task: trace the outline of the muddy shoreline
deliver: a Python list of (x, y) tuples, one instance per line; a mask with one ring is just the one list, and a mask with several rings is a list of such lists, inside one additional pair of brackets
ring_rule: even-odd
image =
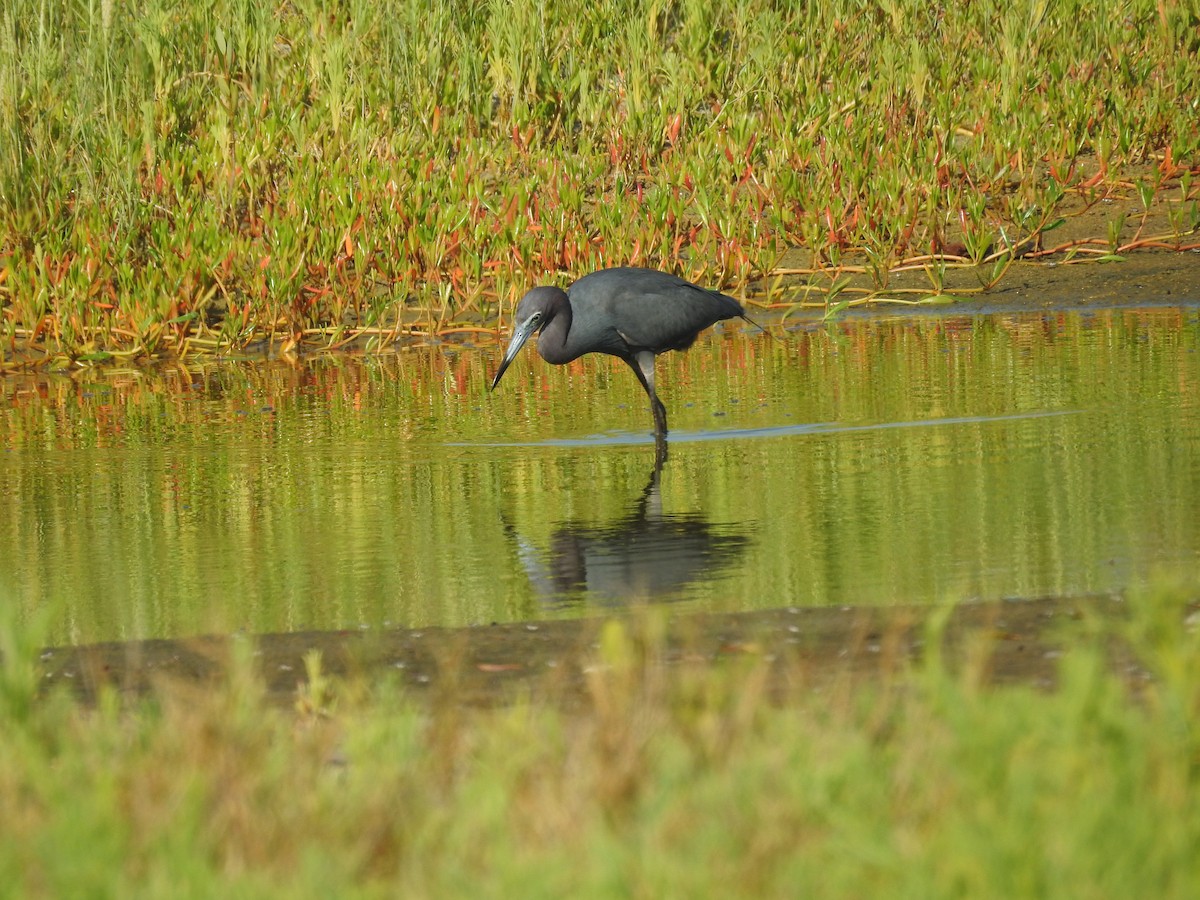
[[(292, 703), (307, 680), (305, 656), (319, 650), (323, 676), (369, 685), (391, 679), (411, 698), (487, 707), (523, 695), (547, 696), (569, 707), (587, 701), (589, 672), (607, 665), (600, 647), (602, 631), (614, 617), (566, 621), (522, 622), (469, 627), (285, 633), (235, 637), (218, 635), (47, 648), (41, 656), (43, 690), (64, 686), (84, 702), (93, 703), (104, 685), (134, 697), (174, 685), (212, 686), (227, 676), (234, 640), (245, 640), (268, 700), (283, 705)], [(1128, 611), (1121, 597), (1082, 597), (964, 603), (950, 609), (926, 606), (810, 608), (792, 607), (741, 613), (681, 613), (658, 609), (634, 609), (615, 619), (624, 622), (635, 665), (668, 672), (757, 661), (767, 664), (770, 684), (777, 690), (825, 691), (837, 685), (893, 677), (928, 654), (928, 640), (940, 635), (942, 656), (954, 670), (966, 666), (990, 684), (1022, 683), (1045, 689), (1054, 688), (1060, 658), (1080, 637), (1098, 629), (1106, 634), (1117, 633)], [(1151, 677), (1120, 641), (1105, 640), (1113, 670), (1135, 686)]]

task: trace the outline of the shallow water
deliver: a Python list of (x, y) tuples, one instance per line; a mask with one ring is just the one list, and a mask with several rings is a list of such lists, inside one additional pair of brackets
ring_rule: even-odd
[(857, 318), (781, 338), (726, 332), (659, 359), (659, 382), (672, 427), (670, 458), (656, 479), (648, 403), (624, 364), (598, 358), (551, 368), (526, 351), (493, 395), (485, 387), (501, 346), (414, 349), (376, 358), (325, 357), (300, 363), (223, 362), (155, 369), (0, 379), (0, 599), (26, 619), (41, 613), (56, 644), (244, 629), (254, 632), (464, 624), (574, 616), (642, 600), (724, 611), (788, 606), (910, 603), (1121, 592), (1156, 577), (1195, 577), (1200, 554), (1200, 311), (1157, 309), (985, 316), (929, 315), (899, 319)]

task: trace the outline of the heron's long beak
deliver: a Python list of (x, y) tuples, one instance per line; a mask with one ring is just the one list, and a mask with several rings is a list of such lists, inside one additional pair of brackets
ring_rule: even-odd
[(491, 385), (491, 389), (494, 389), (509, 366), (531, 335), (536, 331), (537, 318), (531, 317), (516, 327)]

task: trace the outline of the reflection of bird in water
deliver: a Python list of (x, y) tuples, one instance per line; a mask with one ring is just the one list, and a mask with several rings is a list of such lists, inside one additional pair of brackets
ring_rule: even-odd
[(627, 515), (609, 524), (597, 526), (563, 523), (556, 528), (546, 549), (541, 551), (517, 537), (521, 561), (537, 594), (548, 604), (563, 603), (584, 595), (584, 599), (610, 603), (677, 599), (688, 585), (717, 577), (742, 554), (750, 539), (728, 526), (714, 526), (699, 514), (663, 515), (657, 465), (648, 485)]
[(538, 333), (537, 349), (542, 358), (552, 364), (566, 364), (587, 353), (598, 352), (618, 357), (629, 365), (649, 397), (654, 419), (657, 457), (666, 458), (667, 413), (655, 390), (655, 356), (670, 350), (685, 350), (693, 344), (700, 332), (721, 320), (740, 317), (749, 322), (740, 303), (730, 297), (698, 286), (669, 273), (639, 268), (610, 268), (590, 274), (573, 283), (567, 291), (551, 286), (535, 287), (524, 296), (516, 308), (513, 335), (492, 383), (493, 390), (526, 341)]

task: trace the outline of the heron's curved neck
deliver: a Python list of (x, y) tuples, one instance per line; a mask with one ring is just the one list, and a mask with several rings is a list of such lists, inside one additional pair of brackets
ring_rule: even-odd
[(548, 363), (559, 364), (570, 362), (580, 354), (572, 352), (566, 347), (573, 319), (573, 312), (566, 292), (556, 288), (556, 293), (552, 299), (550, 313), (538, 339), (538, 352)]

